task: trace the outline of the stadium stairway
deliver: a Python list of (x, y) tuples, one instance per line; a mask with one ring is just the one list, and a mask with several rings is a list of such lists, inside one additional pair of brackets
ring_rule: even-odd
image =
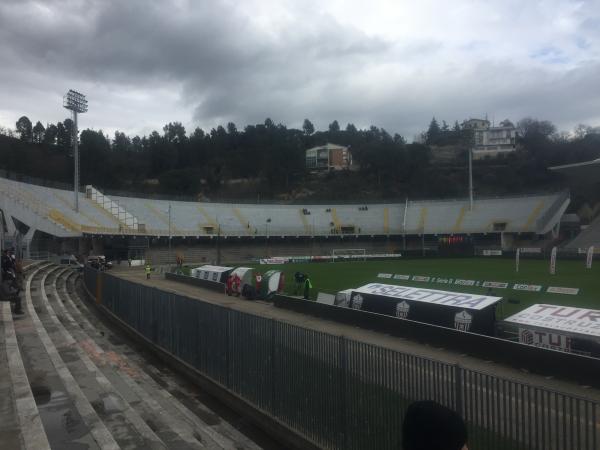
[(592, 222), (571, 241), (564, 246), (567, 248), (580, 249), (586, 249), (593, 245), (596, 248), (600, 248), (600, 215), (592, 221)]
[(156, 366), (101, 322), (93, 309), (86, 304), (79, 273), (67, 268), (50, 264), (37, 265), (27, 276), (24, 299), (24, 315), (13, 318), (8, 303), (0, 303), (0, 447), (13, 449), (78, 448), (101, 449), (135, 448), (156, 449), (172, 448), (177, 449), (256, 449), (260, 447), (227, 421), (223, 419), (203, 402), (206, 396), (161, 365)]

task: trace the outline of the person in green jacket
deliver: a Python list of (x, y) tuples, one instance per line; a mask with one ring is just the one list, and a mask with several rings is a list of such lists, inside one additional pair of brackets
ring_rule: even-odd
[(309, 300), (310, 289), (312, 289), (312, 284), (308, 275), (306, 275), (304, 283), (304, 299)]
[(146, 279), (150, 279), (151, 270), (152, 270), (151, 266), (148, 262), (145, 267)]

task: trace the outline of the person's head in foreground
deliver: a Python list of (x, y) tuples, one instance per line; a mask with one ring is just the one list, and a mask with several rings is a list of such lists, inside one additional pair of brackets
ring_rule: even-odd
[(454, 411), (433, 401), (419, 401), (411, 404), (407, 409), (403, 425), (402, 450), (467, 450), (467, 430), (463, 419)]

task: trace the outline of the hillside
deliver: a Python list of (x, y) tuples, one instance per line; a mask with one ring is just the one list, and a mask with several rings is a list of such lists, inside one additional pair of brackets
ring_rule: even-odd
[[(333, 123), (328, 132), (289, 129), (268, 119), (263, 123), (238, 131), (232, 123), (206, 133), (198, 128), (189, 136), (181, 124), (171, 123), (165, 126), (162, 135), (155, 131), (148, 136), (130, 138), (118, 132), (112, 140), (101, 132), (87, 129), (80, 132), (81, 184), (92, 184), (106, 191), (125, 191), (143, 194), (182, 196), (212, 200), (276, 201), (372, 201), (411, 198), (451, 198), (467, 196), (468, 178), (464, 130), (441, 132), (432, 145), (405, 142), (400, 135), (391, 136), (383, 129), (358, 130), (350, 124), (344, 131)], [(476, 161), (473, 172), (476, 195), (497, 195), (558, 190), (567, 187), (566, 180), (547, 170), (548, 166), (586, 160), (600, 156), (600, 134), (591, 134), (575, 139), (565, 139), (544, 132), (530, 123), (520, 141), (519, 150), (499, 159)], [(19, 138), (0, 135), (0, 167), (10, 176), (17, 174), (58, 182), (71, 183), (73, 171), (69, 140), (49, 139), (24, 135)], [(309, 173), (304, 167), (304, 150), (327, 141), (348, 146), (360, 170), (321, 174)], [(600, 199), (600, 190), (595, 186), (574, 193), (575, 207), (585, 202), (594, 203)]]

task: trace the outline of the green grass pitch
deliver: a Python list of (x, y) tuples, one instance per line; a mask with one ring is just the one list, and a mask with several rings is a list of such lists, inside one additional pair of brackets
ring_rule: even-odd
[[(507, 289), (493, 289), (491, 294), (505, 298), (499, 310), (499, 316), (505, 317), (536, 303), (542, 303), (600, 309), (600, 261), (594, 261), (592, 269), (585, 269), (585, 255), (579, 260), (557, 260), (556, 275), (549, 274), (549, 260), (538, 260), (521, 258), (519, 272), (515, 272), (515, 259), (486, 257), (445, 259), (441, 258), (421, 259), (401, 259), (395, 260), (310, 263), (295, 263), (279, 265), (252, 265), (261, 271), (272, 269), (282, 270), (286, 277), (286, 292), (292, 294), (294, 288), (293, 275), (297, 270), (309, 274), (313, 286), (311, 297), (315, 298), (318, 292), (334, 293), (340, 290), (358, 287), (371, 282), (377, 282), (483, 294), (488, 292), (488, 288), (388, 279), (377, 278), (378, 273), (404, 274), (451, 278), (473, 279), (479, 281), (494, 281), (511, 283)], [(548, 286), (580, 288), (578, 295), (553, 294), (544, 292)], [(544, 286), (541, 292), (531, 292), (512, 290), (512, 283), (535, 284)], [(519, 302), (507, 302), (508, 298)]]

